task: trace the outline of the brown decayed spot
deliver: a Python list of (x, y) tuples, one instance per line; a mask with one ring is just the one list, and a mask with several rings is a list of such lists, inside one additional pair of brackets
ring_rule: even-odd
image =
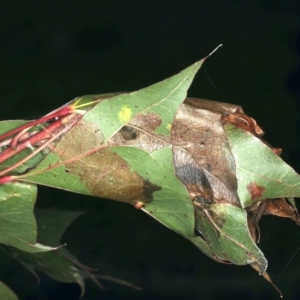
[(161, 187), (151, 183), (150, 181), (146, 179), (147, 180), (143, 180), (143, 194), (147, 202), (151, 202), (154, 198), (153, 197), (153, 193), (156, 191), (160, 191), (162, 189)]
[(136, 127), (144, 129), (142, 130), (148, 132), (153, 132), (156, 128), (160, 126), (162, 122), (161, 118), (156, 114), (154, 113), (149, 113), (145, 115), (142, 113), (140, 113), (133, 118), (128, 125), (132, 125)]
[(253, 201), (259, 199), (263, 194), (265, 190), (265, 187), (257, 185), (255, 182), (253, 182), (249, 184), (248, 183), (247, 188), (248, 192), (251, 194), (251, 198)]
[(240, 128), (250, 132), (255, 135), (259, 137), (263, 135), (264, 133), (263, 131), (253, 118), (250, 117), (244, 114), (238, 113), (233, 113), (235, 114), (230, 114), (223, 117), (223, 122), (230, 123)]

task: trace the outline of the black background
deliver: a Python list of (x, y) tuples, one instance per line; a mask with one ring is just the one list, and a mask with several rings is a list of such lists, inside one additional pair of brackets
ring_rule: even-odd
[[(249, 115), (255, 118), (266, 132), (265, 138), (274, 146), (283, 148), (285, 157), (299, 172), (300, 166), (299, 150), (300, 114), (299, 81), (300, 77), (299, 64), (300, 53), (299, 26), (300, 7), (298, 0), (253, 0), (249, 1), (227, 0), (204, 1), (200, 0), (173, 1), (153, 0), (59, 1), (13, 0), (0, 2), (0, 119), (31, 118), (38, 114), (47, 113), (77, 96), (88, 94), (136, 90), (168, 77), (207, 55), (221, 42), (224, 46), (208, 59), (197, 76), (188, 95), (240, 104)], [(190, 243), (153, 220), (145, 214), (125, 204), (83, 196), (47, 188), (40, 187), (37, 206), (74, 210), (86, 210), (91, 211), (75, 221), (62, 239), (85, 264), (98, 268), (100, 273), (121, 278), (142, 287), (141, 293), (112, 283), (102, 282), (110, 290), (102, 291), (91, 282), (87, 282), (87, 290), (83, 299), (249, 299), (278, 299), (277, 292), (248, 266), (242, 267), (217, 264), (205, 256)], [(296, 253), (300, 243), (300, 229), (290, 221), (266, 218), (261, 223), (262, 235), (260, 246), (269, 261), (269, 272), (274, 281), (281, 289), (286, 299), (300, 299), (300, 254)], [(41, 284), (36, 285), (36, 279), (15, 262), (1, 258), (0, 279), (13, 288), (21, 299), (78, 299), (80, 291), (76, 285), (58, 283), (41, 274)]]

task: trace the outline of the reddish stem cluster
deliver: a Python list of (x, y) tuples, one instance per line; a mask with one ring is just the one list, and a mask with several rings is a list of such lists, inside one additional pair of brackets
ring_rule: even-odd
[[(76, 124), (80, 120), (82, 116), (74, 113), (72, 106), (65, 106), (39, 119), (29, 122), (6, 133), (0, 136), (1, 144), (8, 145), (4, 151), (0, 153), (0, 164), (27, 148), (32, 148), (36, 145), (39, 146), (36, 150), (34, 149), (33, 153), (14, 165), (0, 172), (0, 185), (5, 183), (10, 182), (14, 179), (14, 176), (7, 176), (6, 174), (25, 162), (33, 156), (52, 143), (56, 139)], [(41, 124), (46, 127), (30, 135), (27, 131), (34, 126), (38, 125)], [(53, 122), (47, 125), (47, 122), (54, 120)]]

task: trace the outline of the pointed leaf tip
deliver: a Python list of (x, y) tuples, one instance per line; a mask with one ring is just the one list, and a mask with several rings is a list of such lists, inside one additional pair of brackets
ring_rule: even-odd
[(154, 114), (161, 119), (160, 125), (155, 128), (154, 132), (166, 136), (170, 136), (170, 126), (173, 122), (178, 109), (185, 99), (189, 88), (197, 72), (203, 63), (203, 58), (175, 75), (160, 82), (134, 92), (119, 94), (111, 98), (101, 101), (85, 114), (83, 119), (94, 124), (99, 129), (103, 136), (105, 142), (111, 138), (122, 127), (130, 122), (133, 118), (139, 114), (147, 115)]
[(217, 46), (205, 59), (209, 57), (215, 53), (222, 45), (223, 47), (223, 44), (221, 44)]

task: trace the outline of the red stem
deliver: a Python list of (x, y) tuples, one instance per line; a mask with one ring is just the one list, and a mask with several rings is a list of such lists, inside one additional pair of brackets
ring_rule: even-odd
[(57, 118), (66, 116), (73, 112), (73, 108), (69, 106), (66, 106), (59, 110), (42, 117), (36, 120), (29, 122), (6, 133), (0, 136), (0, 141), (4, 140), (11, 136), (12, 135), (17, 133), (27, 128), (32, 127), (39, 124), (43, 123), (49, 120)]
[(0, 177), (0, 185), (3, 184), (8, 183), (13, 181), (14, 177), (12, 176), (3, 176), (5, 177)]
[[(82, 116), (76, 114), (72, 114), (72, 115), (65, 117), (62, 123), (66, 124), (62, 127), (64, 128), (59, 129), (58, 133), (52, 134), (52, 136), (39, 147), (30, 154), (21, 160), (14, 164), (10, 166), (6, 169), (0, 172), (0, 177), (10, 172), (19, 166), (23, 164), (52, 143), (54, 141), (63, 134), (67, 132), (80, 120)], [(8, 182), (14, 180), (19, 177), (14, 176), (10, 176), (12, 177), (8, 179), (4, 182)]]
[(75, 116), (72, 114), (69, 116), (58, 120), (51, 124), (46, 128), (27, 139), (18, 144), (17, 144), (15, 148), (11, 147), (8, 148), (1, 153), (0, 154), (0, 163), (7, 160), (8, 159), (13, 156), (27, 148), (29, 143), (32, 146), (43, 140), (47, 139), (52, 136), (52, 132), (58, 129), (70, 120), (70, 118), (69, 117)]

